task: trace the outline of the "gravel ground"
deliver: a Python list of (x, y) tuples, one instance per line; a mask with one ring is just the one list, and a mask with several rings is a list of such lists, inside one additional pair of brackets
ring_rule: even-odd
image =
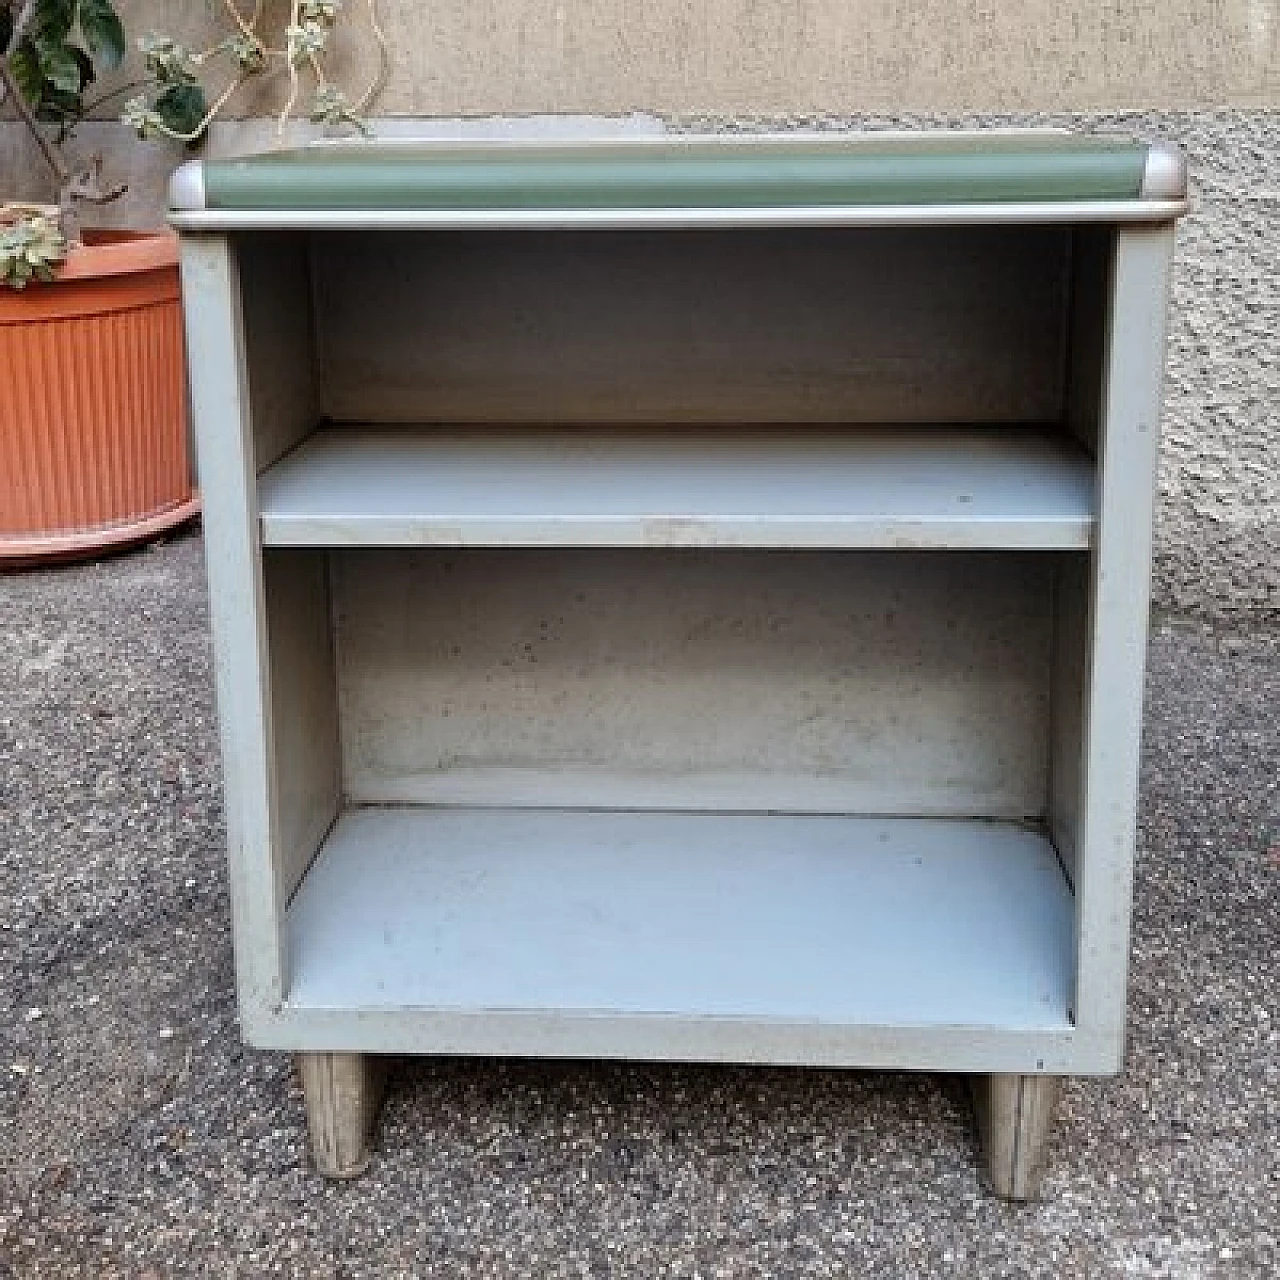
[(1128, 1073), (1118, 1081), (1073, 1081), (1064, 1100), (1041, 1204), (1008, 1207), (983, 1193), (962, 1089), (954, 1079), (915, 1075), (476, 1061), (411, 1061), (396, 1066), (374, 1167), (357, 1183), (327, 1185), (306, 1168), (301, 1097), (288, 1059), (241, 1048), (236, 1029), (201, 547), (195, 536), (100, 565), (0, 578), (0, 1272), (0, 1276), (768, 1276), (1274, 1277), (1280, 1269), (1280, 985), (1275, 948), (1280, 912), (1280, 632), (1230, 633), (1163, 621), (1153, 642), (1138, 880)]

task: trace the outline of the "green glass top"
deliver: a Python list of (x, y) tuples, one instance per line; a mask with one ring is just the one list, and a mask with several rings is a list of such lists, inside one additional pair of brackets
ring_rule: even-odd
[(658, 139), (628, 142), (487, 144), (374, 142), (323, 145), (203, 164), (203, 208), (223, 210), (343, 210), (492, 211), (761, 208), (1131, 201), (1141, 198), (1148, 148), (1121, 138), (1062, 134), (943, 133), (834, 135), (832, 139)]

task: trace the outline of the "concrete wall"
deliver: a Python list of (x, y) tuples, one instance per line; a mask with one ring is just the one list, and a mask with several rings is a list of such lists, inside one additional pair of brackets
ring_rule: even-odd
[[(854, 110), (929, 111), (1074, 110), (1266, 104), (1280, 94), (1280, 4), (1271, 0), (850, 0), (377, 0), (393, 53), (392, 73), (380, 109), (393, 115), (559, 112), (839, 113)], [(215, 0), (124, 0), (121, 7), (139, 31), (155, 21), (196, 45), (224, 31)], [(373, 67), (367, 40), (347, 44), (351, 84), (361, 84)], [(368, 0), (347, 0), (354, 19)]]
[[(1160, 607), (1249, 621), (1280, 613), (1280, 212), (1280, 0), (1154, 0), (1067, 5), (1035, 0), (709, 0), (379, 0), (394, 51), (392, 73), (379, 109), (390, 116), (645, 112), (627, 119), (562, 123), (560, 127), (706, 129), (965, 122), (1065, 123), (1176, 139), (1189, 151), (1197, 208), (1181, 227), (1175, 284), (1157, 548), (1156, 601)], [(132, 190), (107, 220), (138, 225), (160, 217), (164, 175), (181, 154), (177, 148), (134, 145), (121, 130), (106, 124), (85, 130), (85, 149), (102, 149)], [(217, 29), (221, 1), (124, 0), (136, 32), (156, 21), (197, 45)], [(0, 175), (30, 197), (44, 190), (38, 164), (13, 126), (0, 125)], [(254, 118), (218, 131), (213, 149), (223, 152), (272, 144), (272, 128)], [(346, 78), (357, 86), (372, 72), (370, 52), (357, 41), (344, 47)], [(273, 103), (270, 93), (240, 101), (239, 113), (260, 117)], [(355, 15), (366, 0), (348, 0)]]

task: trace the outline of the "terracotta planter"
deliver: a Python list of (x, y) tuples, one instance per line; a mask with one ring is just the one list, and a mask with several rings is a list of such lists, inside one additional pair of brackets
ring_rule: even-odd
[(46, 559), (83, 557), (145, 541), (189, 519), (199, 508), (191, 484), (187, 437), (184, 353), (176, 238), (168, 233), (97, 232), (69, 256), (55, 283), (33, 285), (21, 293), (0, 287), (0, 567)]

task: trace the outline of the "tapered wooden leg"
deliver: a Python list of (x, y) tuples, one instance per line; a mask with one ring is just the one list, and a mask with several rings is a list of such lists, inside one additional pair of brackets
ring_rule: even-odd
[(298, 1057), (305, 1100), (312, 1153), (317, 1171), (330, 1178), (352, 1178), (364, 1172), (371, 1158), (371, 1138), (381, 1100), (384, 1071), (381, 1059), (357, 1053), (303, 1052)]
[(1048, 1075), (994, 1074), (974, 1077), (972, 1083), (979, 1136), (986, 1156), (991, 1183), (996, 1194), (1006, 1199), (1027, 1200), (1037, 1196), (1043, 1169), (1043, 1159), (1061, 1082), (1061, 1077)]

